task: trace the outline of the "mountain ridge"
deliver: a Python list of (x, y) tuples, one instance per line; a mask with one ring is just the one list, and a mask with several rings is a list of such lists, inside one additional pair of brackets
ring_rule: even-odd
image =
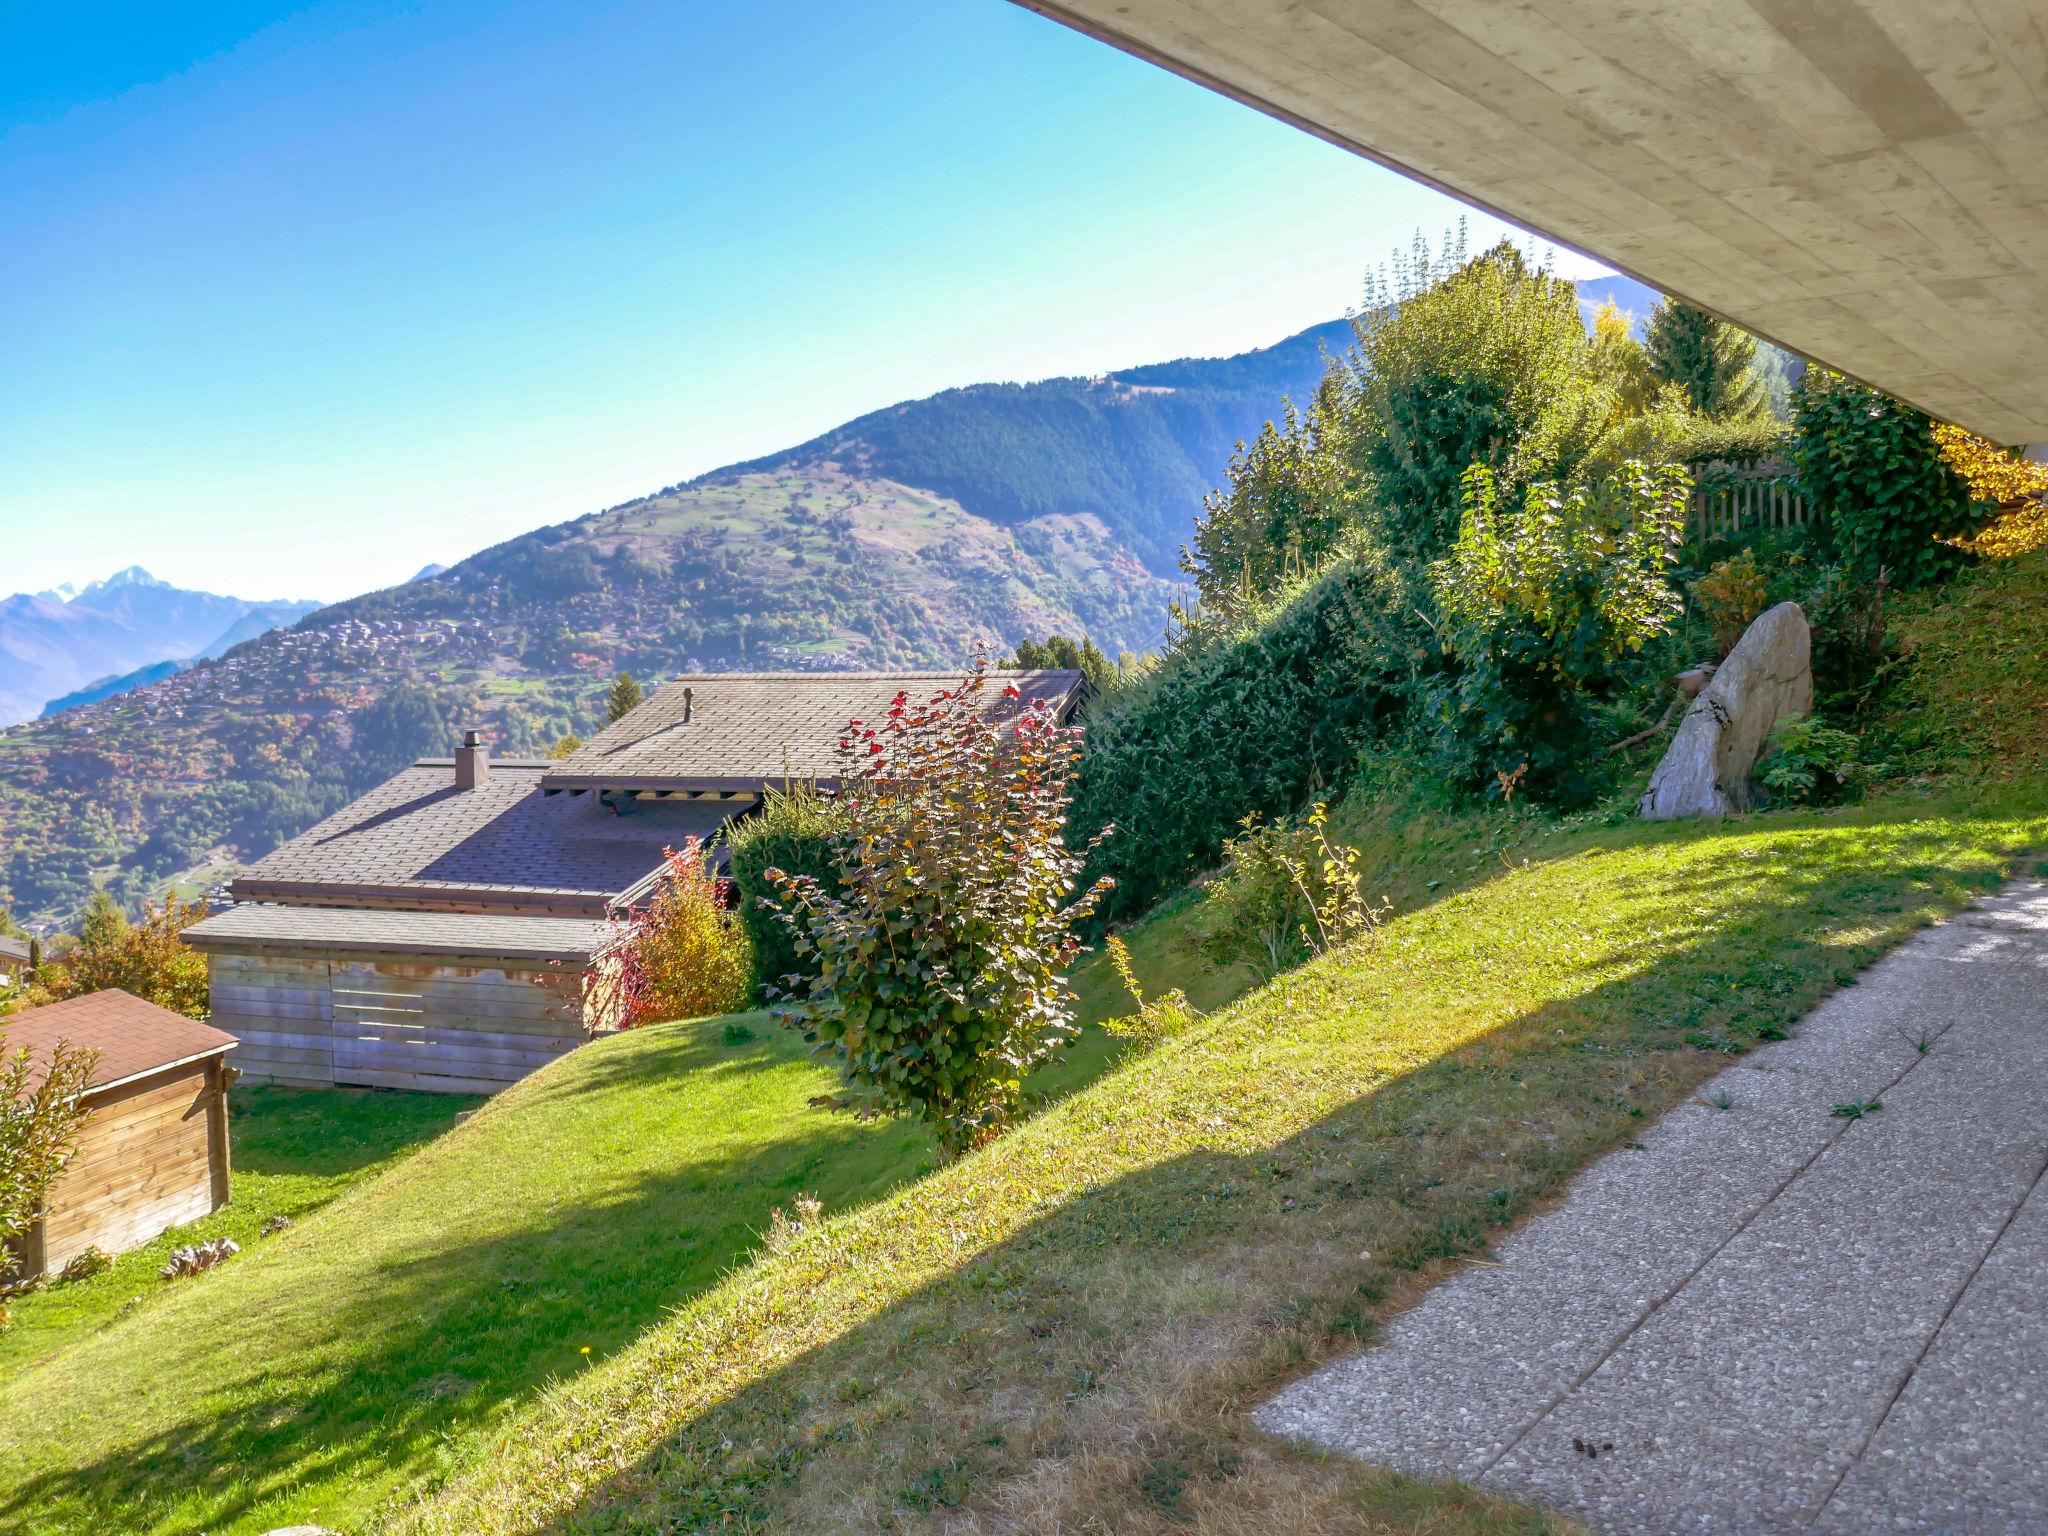
[[(438, 573), (321, 608), (163, 677), (0, 732), (0, 906), (43, 926), (68, 918), (96, 887), (131, 905), (174, 881), (193, 894), (422, 754), (447, 751), (457, 727), (479, 727), (498, 751), (529, 753), (600, 723), (606, 682), (621, 667), (650, 678), (685, 670), (960, 665), (975, 645), (1001, 650), (1027, 634), (1088, 633), (1115, 649), (1154, 646), (1179, 583), (1173, 566), (1206, 491), (1219, 482), (1235, 444), (1322, 377), (1325, 339), (1349, 339), (1341, 319), (1227, 359), (1181, 359), (1101, 376), (966, 387), (878, 411), (776, 455), (725, 467), (650, 495), (506, 539)], [(74, 692), (135, 670), (108, 665), (79, 676)]]

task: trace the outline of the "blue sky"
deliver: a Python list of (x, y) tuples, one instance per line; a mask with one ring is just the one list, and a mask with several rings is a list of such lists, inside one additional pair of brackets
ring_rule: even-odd
[(136, 561), (180, 583), (257, 596), (341, 597), (720, 465), (796, 442), (866, 409), (975, 380), (1035, 378), (1259, 346), (1352, 306), (1368, 263), (1464, 211), (1452, 201), (998, 0), (813, 0), (809, 3), (388, 3), (30, 4), (0, 10), (0, 593), (89, 579)]

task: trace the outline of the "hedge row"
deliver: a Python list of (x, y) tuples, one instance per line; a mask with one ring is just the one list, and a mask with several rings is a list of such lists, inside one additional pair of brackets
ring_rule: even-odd
[(1078, 842), (1113, 820), (1117, 831), (1097, 856), (1095, 871), (1110, 873), (1119, 882), (1104, 915), (1133, 915), (1213, 863), (1247, 811), (1270, 817), (1293, 811), (1320, 789), (1340, 789), (1366, 749), (1400, 730), (1419, 675), (1435, 667), (1440, 657), (1409, 574), (1372, 546), (1361, 544), (1283, 600), (1226, 631), (1192, 632), (1146, 677), (1093, 710), (1069, 826)]

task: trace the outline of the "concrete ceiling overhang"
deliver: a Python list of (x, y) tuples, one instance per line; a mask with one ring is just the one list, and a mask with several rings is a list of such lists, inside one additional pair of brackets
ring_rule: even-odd
[(1017, 0), (1023, 5), (1423, 181), (2003, 443), (2048, 443), (2048, 4), (2041, 0), (1200, 0)]

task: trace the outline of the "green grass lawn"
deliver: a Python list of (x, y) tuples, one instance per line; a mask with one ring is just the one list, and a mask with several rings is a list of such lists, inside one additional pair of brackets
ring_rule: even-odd
[[(826, 1079), (797, 1038), (757, 1016), (664, 1026), (596, 1043), (485, 1105), (472, 1119), (327, 1211), (107, 1322), (102, 1330), (0, 1384), (0, 1530), (253, 1532), (303, 1519), (352, 1526), (393, 1489), (460, 1464), (541, 1387), (594, 1367), (730, 1269), (800, 1192), (843, 1211), (916, 1174), (929, 1154), (926, 1137), (906, 1124), (862, 1124), (805, 1108)], [(330, 1093), (303, 1097), (409, 1107), (447, 1119), (470, 1102), (425, 1096)], [(238, 1175), (237, 1207), (256, 1198)]]
[(201, 1287), (203, 1279), (166, 1282), (157, 1272), (175, 1247), (226, 1236), (245, 1248), (275, 1240), (258, 1236), (264, 1223), (278, 1215), (298, 1221), (355, 1185), (380, 1174), (482, 1101), (467, 1097), (295, 1090), (238, 1084), (230, 1098), (232, 1204), (199, 1221), (175, 1228), (150, 1244), (121, 1256), (107, 1271), (88, 1280), (60, 1284), (13, 1300), (14, 1325), (0, 1335), (0, 1382), (150, 1301), (169, 1286)]
[[(1292, 1372), (1360, 1341), (1423, 1278), (1470, 1252), (1760, 1035), (1779, 1028), (1918, 924), (1954, 908), (2048, 838), (2039, 804), (1965, 807), (1918, 801), (1708, 826), (1594, 826), (1515, 834), (1515, 855), (1460, 845), (1465, 889), (1448, 883), (1369, 940), (1230, 1003), (1228, 977), (1193, 1031), (1144, 1054), (1093, 1035), (1067, 1073), (1098, 1076), (992, 1147), (932, 1174), (926, 1139), (903, 1124), (860, 1124), (807, 1107), (822, 1070), (760, 1017), (667, 1026), (596, 1043), (517, 1087), (404, 1164), (200, 1282), (186, 1282), (0, 1387), (0, 1530), (252, 1532), (298, 1520), (423, 1532), (915, 1528), (977, 1510), (1014, 1529), (1543, 1530), (1529, 1512), (1293, 1453), (1246, 1432), (1238, 1409)], [(1193, 912), (1186, 898), (1131, 936), (1149, 980)], [(823, 1229), (769, 1244), (760, 1236), (800, 1192), (825, 1201)], [(1121, 1007), (1092, 966), (1081, 978), (1091, 1012)]]

